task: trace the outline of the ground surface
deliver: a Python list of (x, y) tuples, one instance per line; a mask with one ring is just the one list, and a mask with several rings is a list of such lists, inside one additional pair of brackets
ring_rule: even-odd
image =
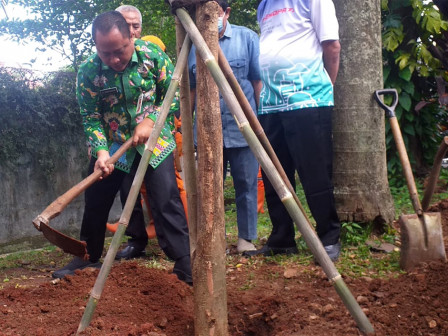
[[(229, 335), (279, 336), (308, 335), (360, 335), (354, 321), (319, 267), (312, 265), (286, 265), (261, 258), (254, 261), (233, 256), (227, 270), (229, 326)], [(186, 336), (193, 335), (193, 290), (167, 271), (146, 267), (139, 262), (117, 262), (112, 269), (90, 325), (83, 335), (115, 335)], [(420, 267), (412, 272), (389, 278), (377, 279), (366, 276), (358, 279), (344, 277), (346, 283), (372, 323), (377, 335), (448, 335), (448, 263), (434, 262)], [(53, 281), (50, 276), (56, 265), (34, 267), (24, 262), (23, 268), (7, 270), (1, 277), (9, 279), (0, 291), (0, 335), (74, 335), (82, 316), (97, 274), (98, 270), (84, 270), (61, 281)], [(443, 201), (432, 209), (441, 211), (446, 247), (448, 234), (448, 201)]]

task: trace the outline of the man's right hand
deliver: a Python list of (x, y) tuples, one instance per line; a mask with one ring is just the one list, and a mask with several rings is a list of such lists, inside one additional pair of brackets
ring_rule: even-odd
[(106, 164), (107, 160), (109, 160), (110, 156), (108, 151), (104, 150), (99, 150), (97, 153), (97, 161), (96, 159), (94, 170), (96, 170), (100, 169), (103, 173), (103, 175), (99, 178), (101, 179), (105, 178), (111, 174), (113, 174), (112, 173), (114, 169), (114, 165), (112, 164)]

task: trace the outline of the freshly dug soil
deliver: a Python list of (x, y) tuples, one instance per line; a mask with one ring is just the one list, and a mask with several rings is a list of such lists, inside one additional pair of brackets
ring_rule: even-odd
[[(229, 335), (278, 336), (309, 335), (361, 335), (355, 323), (332, 286), (319, 267), (297, 265), (281, 266), (266, 259), (261, 258), (254, 262), (236, 258), (236, 263), (228, 266), (227, 279)], [(116, 262), (112, 269), (90, 325), (83, 335), (114, 335), (187, 336), (194, 335), (193, 288), (177, 280), (176, 276), (164, 270), (149, 268), (136, 261)], [(445, 262), (432, 262), (421, 266), (409, 273), (385, 279), (375, 279), (368, 277), (354, 279), (344, 277), (346, 283), (372, 323), (377, 335), (399, 336), (408, 335), (448, 335), (448, 266)], [(98, 270), (83, 270), (61, 281), (54, 281), (48, 268), (25, 268), (10, 270), (2, 278), (15, 273), (16, 278), (4, 284), (0, 292), (0, 335), (74, 335), (78, 326), (97, 275)], [(448, 235), (448, 201), (442, 201), (430, 210), (441, 212), (446, 246)]]

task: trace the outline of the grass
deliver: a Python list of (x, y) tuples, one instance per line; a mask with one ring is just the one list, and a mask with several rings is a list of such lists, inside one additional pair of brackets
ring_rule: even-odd
[[(341, 274), (352, 277), (372, 277), (370, 278), (396, 276), (402, 272), (399, 267), (399, 250), (391, 253), (383, 253), (373, 252), (366, 244), (366, 240), (372, 240), (378, 243), (387, 243), (396, 244), (399, 239), (398, 234), (392, 227), (388, 227), (387, 231), (380, 236), (373, 236), (371, 224), (347, 223), (342, 223), (341, 238), (343, 247), (340, 258), (336, 265)], [(13, 253), (6, 255), (0, 256), (0, 271), (15, 268), (48, 265), (52, 267), (60, 267), (69, 261), (71, 257), (52, 245), (38, 250)], [(299, 232), (296, 237), (297, 246), (300, 252), (296, 255), (286, 256), (280, 255), (263, 258), (255, 258), (248, 260), (245, 264), (255, 266), (264, 263), (274, 263), (286, 267), (293, 265), (307, 265), (314, 264), (313, 257)], [(236, 218), (235, 196), (231, 177), (227, 177), (224, 188), (225, 220), (227, 244), (236, 245), (238, 237)], [(157, 240), (153, 239), (149, 243), (146, 253), (160, 257), (142, 260), (147, 267), (165, 269), (172, 267), (173, 263), (166, 258), (158, 246)], [(391, 187), (397, 215), (396, 219), (402, 213), (412, 213), (413, 211), (406, 186), (398, 188)], [(256, 246), (260, 247), (265, 244), (271, 230), (271, 221), (265, 204), (265, 212), (258, 216), (258, 239), (254, 242)], [(309, 218), (314, 223), (307, 205), (303, 191), (299, 184), (297, 194)], [(240, 263), (241, 255), (229, 255), (226, 260), (229, 266), (236, 267)], [(448, 198), (448, 191), (434, 195), (432, 203)], [(448, 170), (442, 169), (440, 177), (441, 182), (448, 186)], [(252, 283), (249, 277), (242, 289), (251, 288)], [(421, 198), (422, 196), (422, 183), (417, 183)], [(109, 246), (111, 239), (110, 237), (106, 239), (105, 249)], [(9, 277), (0, 277), (0, 281), (9, 282)], [(124, 236), (123, 242), (127, 241)]]
[[(386, 243), (395, 244), (399, 238), (397, 232), (392, 227), (388, 227), (386, 232), (378, 237), (372, 235), (372, 224), (342, 223), (341, 233), (342, 251), (339, 260), (335, 265), (342, 274), (352, 277), (358, 277), (367, 276), (372, 278), (381, 277), (395, 276), (401, 273), (399, 266), (399, 250), (391, 253), (384, 253), (372, 252), (365, 242), (369, 239), (379, 243)], [(298, 232), (296, 239), (299, 254), (288, 256), (279, 255), (265, 258), (266, 262), (273, 262), (286, 267), (292, 264), (307, 265), (314, 264), (314, 259), (303, 238)], [(225, 201), (226, 205), (225, 219), (228, 244), (236, 244), (237, 237), (236, 218), (236, 208), (233, 202)], [(409, 199), (409, 194), (406, 187), (401, 188), (391, 188), (392, 195), (395, 203), (397, 214), (404, 212), (412, 212), (412, 204)], [(265, 205), (265, 213), (258, 216), (258, 238), (254, 243), (258, 246), (262, 246), (266, 241), (271, 231), (271, 225), (268, 212)], [(307, 215), (313, 225), (315, 224), (307, 204), (303, 190), (298, 183), (297, 195), (304, 208)], [(226, 177), (224, 197), (227, 201), (235, 198), (231, 177)], [(448, 193), (435, 195), (435, 201), (448, 197)]]
[(10, 268), (15, 268), (20, 267), (31, 264), (36, 265), (40, 265), (51, 264), (52, 260), (56, 257), (61, 258), (65, 257), (65, 253), (56, 247), (52, 245), (40, 249), (20, 252), (17, 252), (1, 256), (0, 257), (0, 270)]

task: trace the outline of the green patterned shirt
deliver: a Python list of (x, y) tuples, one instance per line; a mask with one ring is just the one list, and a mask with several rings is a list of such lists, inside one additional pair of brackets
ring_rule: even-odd
[[(132, 135), (135, 128), (144, 118), (151, 118), (154, 122), (159, 114), (162, 103), (170, 83), (173, 71), (173, 64), (165, 53), (156, 44), (135, 39), (135, 50), (129, 63), (124, 72), (118, 72), (110, 68), (101, 61), (97, 54), (91, 55), (80, 67), (77, 78), (77, 97), (81, 113), (85, 134), (91, 146), (93, 157), (100, 150), (108, 150), (111, 156)], [(174, 128), (173, 111), (178, 108), (179, 101), (177, 97), (173, 102), (166, 122), (158, 140), (149, 164), (155, 168), (173, 151), (176, 145), (172, 133)], [(115, 167), (128, 173), (137, 151), (143, 156), (144, 146), (143, 144), (129, 150), (116, 162)], [(138, 111), (139, 97), (141, 101), (141, 107)]]

